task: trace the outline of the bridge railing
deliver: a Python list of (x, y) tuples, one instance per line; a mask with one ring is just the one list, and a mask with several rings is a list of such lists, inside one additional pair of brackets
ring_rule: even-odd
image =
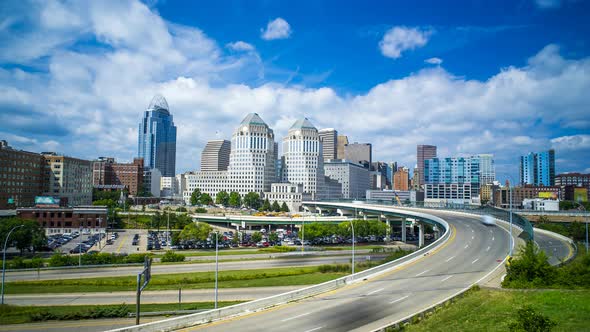
[[(414, 208), (422, 208), (438, 210), (445, 210), (462, 211), (468, 213), (483, 215), (490, 215), (495, 218), (509, 222), (510, 220), (510, 211), (490, 206), (483, 206), (449, 203), (415, 202), (408, 202), (406, 203), (402, 203), (401, 207)], [(529, 220), (518, 214), (513, 209), (512, 216), (512, 223), (524, 230), (520, 237), (526, 240), (534, 240), (534, 236), (533, 227)], [(325, 200), (322, 202), (335, 202), (344, 203), (361, 202), (367, 204), (392, 206), (395, 207), (401, 205), (388, 200), (360, 200), (343, 199), (339, 200)]]

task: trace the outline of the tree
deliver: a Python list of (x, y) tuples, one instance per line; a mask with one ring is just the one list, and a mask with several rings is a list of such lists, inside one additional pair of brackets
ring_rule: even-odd
[(263, 204), (262, 205), (259, 210), (262, 211), (270, 211), (271, 209), (271, 205), (268, 199), (265, 199)]
[(23, 253), (24, 250), (31, 250), (36, 251), (42, 249), (46, 244), (46, 239), (45, 232), (37, 222), (32, 220), (27, 220), (19, 218), (12, 218), (1, 221), (0, 225), (0, 241), (4, 242), (9, 231), (14, 227), (20, 225), (25, 225), (14, 230), (9, 239), (9, 245), (13, 245)]
[(273, 232), (269, 234), (269, 241), (274, 242), (278, 242), (279, 238), (277, 233), (275, 232)]
[(207, 223), (199, 222), (201, 223), (193, 223), (186, 225), (182, 231), (180, 232), (179, 239), (184, 240), (203, 241), (207, 239), (213, 228)]
[(254, 232), (251, 237), (251, 241), (255, 243), (257, 243), (261, 241), (262, 240), (262, 236), (260, 232)]
[(281, 206), (281, 212), (290, 212), (288, 207), (286, 203), (287, 202), (283, 202)]
[(514, 332), (518, 331), (531, 332), (546, 332), (551, 331), (553, 327), (557, 325), (556, 323), (546, 316), (536, 312), (531, 306), (527, 305), (517, 310), (517, 314), (516, 321), (509, 323), (509, 330)]
[(236, 192), (231, 192), (229, 196), (229, 200), (228, 204), (233, 207), (240, 207), (241, 205), (241, 196)]
[(203, 205), (211, 205), (213, 204), (213, 200), (211, 196), (207, 193), (203, 193), (200, 198), (200, 203)]
[(215, 203), (220, 205), (227, 206), (229, 202), (229, 194), (226, 192), (228, 191), (219, 191), (216, 196)]
[(260, 206), (260, 196), (258, 193), (254, 192), (248, 192), (244, 197), (244, 205), (249, 208), (254, 209), (258, 209)]
[(118, 205), (117, 201), (110, 199), (99, 199), (101, 200), (96, 200), (92, 202), (92, 205), (95, 206), (107, 206), (107, 208), (111, 209), (117, 207)]
[(556, 269), (548, 263), (548, 258), (544, 252), (538, 249), (532, 241), (528, 241), (525, 246), (520, 248), (518, 258), (512, 259), (507, 268), (507, 274), (503, 282), (503, 286), (526, 287), (534, 287), (548, 285), (552, 284), (556, 275)]
[(191, 205), (196, 205), (200, 204), (201, 194), (202, 196), (201, 192), (199, 188), (195, 188), (191, 195), (190, 201)]
[(281, 207), (279, 205), (277, 201), (274, 201), (271, 207), (274, 212), (281, 212)]

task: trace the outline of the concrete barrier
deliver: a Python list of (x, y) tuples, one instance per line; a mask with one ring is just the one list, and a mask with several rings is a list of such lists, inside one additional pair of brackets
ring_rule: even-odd
[[(111, 330), (111, 332), (170, 331), (176, 330), (235, 316), (244, 315), (324, 293), (346, 286), (348, 284), (354, 283), (386, 273), (394, 269), (408, 264), (428, 254), (440, 246), (447, 242), (451, 235), (452, 231), (447, 222), (441, 218), (434, 216), (420, 213), (421, 217), (426, 218), (441, 225), (446, 231), (441, 237), (431, 244), (403, 257), (395, 260), (352, 275), (315, 285), (265, 298), (226, 307), (174, 318)], [(409, 216), (415, 216), (417, 212), (407, 211)]]

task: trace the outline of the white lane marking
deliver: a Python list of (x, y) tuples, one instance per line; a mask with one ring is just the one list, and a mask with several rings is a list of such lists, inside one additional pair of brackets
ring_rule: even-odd
[(549, 244), (553, 244), (552, 241), (549, 241)]
[(409, 297), (411, 295), (407, 295), (403, 297), (392, 301), (389, 303), (391, 304), (402, 301)]
[(379, 292), (383, 290), (383, 288), (382, 288), (375, 290), (368, 293), (367, 294), (367, 295), (371, 295), (375, 293)]
[(323, 328), (323, 326), (319, 326), (321, 327), (317, 327), (306, 331), (304, 332), (311, 332), (316, 331)]
[(285, 322), (295, 319), (306, 316), (311, 314), (311, 312), (307, 312), (309, 313), (306, 313), (296, 316), (285, 319), (280, 322)]
[(464, 248), (465, 249), (467, 249), (469, 247), (468, 243)]
[(422, 275), (430, 271), (431, 270), (426, 270), (416, 275), (415, 276), (417, 277)]
[(445, 278), (440, 281), (443, 282), (453, 277), (453, 275), (449, 275), (451, 276), (448, 276)]
[(449, 258), (445, 261), (448, 262), (456, 257), (454, 256), (453, 256)]
[(472, 230), (471, 230), (473, 234), (474, 232), (473, 228)]
[(474, 237), (473, 235), (471, 239), (472, 239), (473, 241)]
[(495, 239), (495, 237), (492, 237), (492, 241), (496, 240)]
[(489, 245), (486, 250), (486, 252), (490, 250), (491, 247)]
[(493, 231), (491, 229), (490, 232), (491, 233), (493, 234)]
[(475, 263), (480, 259), (478, 258), (473, 261), (472, 262), (473, 265)]

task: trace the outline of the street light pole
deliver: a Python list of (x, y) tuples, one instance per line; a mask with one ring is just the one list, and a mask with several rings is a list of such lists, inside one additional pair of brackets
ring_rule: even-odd
[(509, 214), (510, 214), (509, 218), (510, 222), (510, 241), (509, 256), (512, 256), (513, 252), (513, 244), (512, 225), (513, 218), (512, 203), (512, 183), (510, 183), (509, 186), (509, 201), (510, 199), (509, 206), (510, 211)]
[(354, 279), (355, 269), (355, 238), (353, 222), (352, 220), (350, 221), (352, 233), (352, 279)]
[(1, 298), (1, 303), (3, 306), (4, 302), (4, 298), (5, 278), (5, 274), (6, 256), (6, 252), (8, 240), (12, 232), (16, 229), (25, 226), (22, 224), (20, 225), (14, 226), (9, 232), (5, 240), (3, 250), (3, 256), (2, 273), (2, 277)]
[(305, 216), (303, 216), (302, 228), (302, 232), (301, 249), (301, 255), (305, 254), (304, 253), (304, 232), (305, 220)]
[(216, 267), (215, 268), (215, 293), (214, 298), (215, 296), (214, 304), (214, 308), (217, 309), (218, 307), (218, 236), (219, 234), (217, 230), (215, 233), (216, 241), (215, 239), (216, 246), (215, 244), (216, 249), (215, 260)]

